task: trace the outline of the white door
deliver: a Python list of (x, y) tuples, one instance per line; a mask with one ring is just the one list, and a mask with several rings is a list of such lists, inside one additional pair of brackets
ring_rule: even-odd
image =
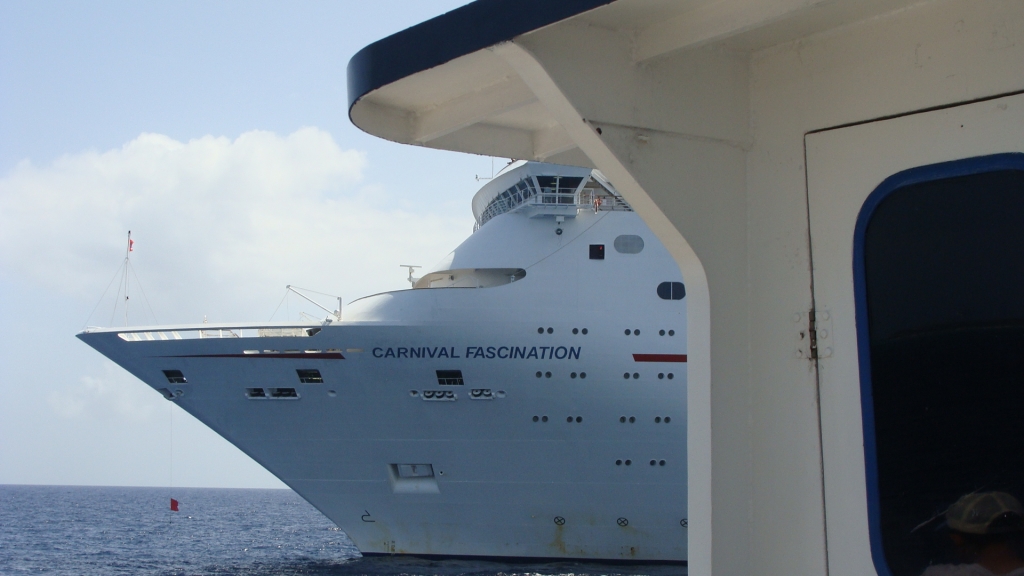
[[(1024, 173), (1024, 152), (1024, 95), (1015, 95), (810, 134), (806, 138), (808, 190), (815, 306), (818, 320), (821, 415), (829, 576), (877, 574), (919, 574), (931, 562), (971, 561), (950, 535), (944, 512), (960, 491), (1013, 491), (1022, 483), (1016, 439), (1004, 437), (1020, 425), (1005, 422), (1007, 411), (1002, 405), (1024, 399), (988, 385), (1017, 377), (1024, 391), (1024, 366), (1014, 376), (1016, 332), (994, 334), (993, 313), (1006, 311), (1008, 326), (1021, 319), (1015, 304), (999, 300), (1022, 274), (1017, 262), (1024, 260), (1014, 237), (1015, 199), (1016, 178)], [(990, 445), (973, 447), (985, 458), (1003, 458), (1006, 466), (992, 468), (966, 451), (964, 443), (979, 443), (979, 408), (994, 407)], [(979, 333), (980, 325), (996, 346), (996, 368), (977, 364)], [(996, 260), (977, 250), (997, 250)], [(1024, 422), (1024, 404), (1014, 408)], [(972, 212), (983, 197), (989, 204)], [(1002, 257), (1009, 266), (990, 265)]]

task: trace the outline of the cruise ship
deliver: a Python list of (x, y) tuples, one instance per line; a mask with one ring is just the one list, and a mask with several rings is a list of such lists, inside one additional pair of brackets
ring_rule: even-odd
[(521, 162), (496, 175), (473, 197), (474, 233), (408, 288), (355, 300), (321, 322), (278, 324), (214, 324), (86, 329), (78, 337), (214, 430), (274, 474), (343, 529), (363, 554), (687, 562), (687, 303), (684, 279), (670, 254), (600, 171), (538, 162)]

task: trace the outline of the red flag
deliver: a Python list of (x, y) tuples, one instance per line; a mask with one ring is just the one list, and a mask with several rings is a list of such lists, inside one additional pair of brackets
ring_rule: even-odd
[(175, 512), (179, 511), (179, 504), (177, 500), (172, 498), (170, 501), (170, 507), (171, 511), (175, 511)]
[(129, 252), (132, 252), (133, 250), (133, 246), (134, 242), (133, 240), (129, 238)]

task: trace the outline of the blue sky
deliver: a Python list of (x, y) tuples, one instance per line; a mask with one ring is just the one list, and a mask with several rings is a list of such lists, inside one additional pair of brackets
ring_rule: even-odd
[[(492, 159), (397, 145), (364, 134), (348, 122), (345, 71), (350, 56), (367, 44), (461, 5), (464, 1), (379, 1), (371, 2), (0, 2), (0, 396), (0, 483), (211, 486), (281, 486), (271, 476), (201, 425), (73, 337), (85, 326), (111, 323), (114, 294), (101, 295), (121, 260), (125, 233), (130, 227), (137, 242), (133, 262), (149, 303), (134, 310), (131, 323), (266, 320), (273, 314), (289, 283), (353, 298), (406, 285), (400, 264), (433, 265), (472, 231), (469, 200), (479, 185), (474, 176), (490, 174)], [(303, 306), (288, 299), (274, 319), (295, 319)]]

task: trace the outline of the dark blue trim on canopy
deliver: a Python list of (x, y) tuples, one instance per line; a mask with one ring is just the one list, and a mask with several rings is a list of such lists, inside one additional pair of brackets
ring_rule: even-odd
[(348, 65), (347, 73), (349, 110), (362, 97), (372, 91), (401, 79), (440, 65), (457, 58), (511, 39), (517, 36), (610, 3), (616, 0), (479, 0), (404, 30), (367, 46), (354, 55)]
[(1004, 153), (946, 162), (909, 169), (888, 177), (865, 200), (857, 219), (855, 231), (853, 253), (853, 272), (856, 324), (864, 442), (868, 521), (872, 559), (879, 576), (891, 576), (884, 554), (881, 530), (881, 519), (877, 453), (873, 404), (870, 347), (865, 269), (865, 244), (867, 228), (875, 211), (882, 201), (895, 191), (910, 185), (956, 177), (1005, 170), (1024, 170), (1024, 153)]

